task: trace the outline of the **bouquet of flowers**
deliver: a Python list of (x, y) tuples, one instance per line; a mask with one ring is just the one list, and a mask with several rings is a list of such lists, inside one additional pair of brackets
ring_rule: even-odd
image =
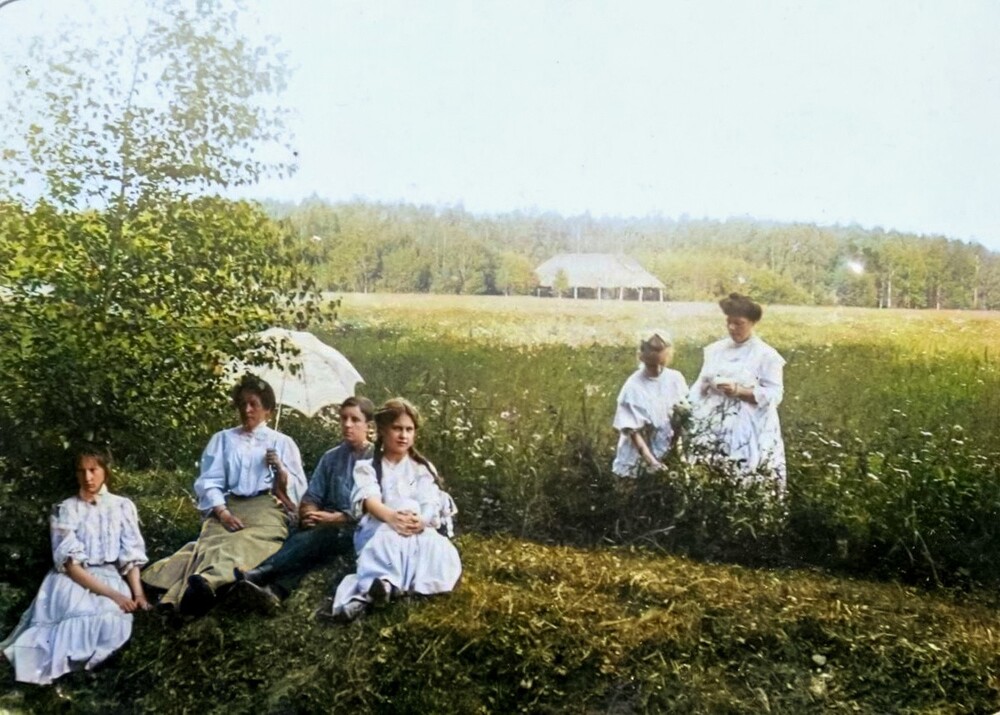
[(670, 416), (670, 423), (675, 435), (678, 435), (686, 430), (691, 421), (692, 413), (692, 408), (690, 402), (685, 398), (675, 403)]

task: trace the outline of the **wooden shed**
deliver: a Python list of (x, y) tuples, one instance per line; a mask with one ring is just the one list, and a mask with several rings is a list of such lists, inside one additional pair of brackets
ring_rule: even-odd
[(567, 253), (554, 256), (537, 267), (535, 273), (539, 282), (538, 295), (556, 295), (571, 294), (573, 298), (585, 298), (629, 300), (663, 300), (664, 284), (646, 270), (633, 258), (620, 254), (578, 253)]

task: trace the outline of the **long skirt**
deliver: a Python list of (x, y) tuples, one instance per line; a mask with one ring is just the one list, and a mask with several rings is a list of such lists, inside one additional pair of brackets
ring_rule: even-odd
[[(50, 571), (44, 579), (37, 595), (8, 639), (0, 643), (3, 653), (12, 664), (18, 681), (41, 684), (47, 684), (72, 670), (91, 669), (103, 661), (128, 641), (132, 630), (133, 616), (122, 611), (112, 599), (93, 593), (77, 583), (64, 573)], [(114, 564), (87, 567), (88, 573), (128, 598), (133, 596)]]
[(381, 524), (358, 554), (356, 573), (345, 576), (338, 586), (334, 597), (333, 612), (338, 613), (352, 600), (369, 601), (368, 592), (376, 578), (382, 579), (402, 593), (428, 595), (450, 592), (455, 586), (462, 572), (461, 561), (457, 550), (450, 540), (433, 529), (426, 529), (418, 535), (403, 537), (386, 524)]
[(142, 582), (164, 591), (159, 603), (179, 605), (191, 575), (197, 574), (203, 577), (215, 592), (234, 581), (234, 568), (251, 569), (279, 550), (288, 535), (288, 525), (285, 512), (273, 496), (267, 494), (248, 498), (228, 496), (227, 507), (243, 523), (244, 529), (230, 533), (214, 515), (204, 520), (198, 540), (187, 544), (174, 554), (153, 564), (142, 572)]

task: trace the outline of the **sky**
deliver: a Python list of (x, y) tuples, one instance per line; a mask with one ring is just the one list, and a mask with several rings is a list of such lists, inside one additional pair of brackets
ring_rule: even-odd
[[(264, 28), (277, 36), (295, 71), (284, 101), (296, 112), (291, 124), (301, 164), (293, 178), (266, 182), (248, 192), (252, 197), (297, 200), (315, 194), (333, 201), (354, 199), (456, 206), (479, 214), (524, 210), (574, 214), (708, 218), (754, 217), (766, 220), (859, 225), (975, 241), (1000, 251), (1000, 41), (1000, 3), (989, 0), (420, 0), (252, 0), (248, 4)], [(63, 20), (87, 5), (78, 0), (20, 0), (0, 10), (0, 48), (8, 37), (44, 30), (53, 14)], [(101, 6), (127, 5), (119, 0), (94, 0)]]

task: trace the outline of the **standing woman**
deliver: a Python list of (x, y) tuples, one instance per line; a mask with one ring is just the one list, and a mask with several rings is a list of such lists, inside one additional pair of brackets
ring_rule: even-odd
[(751, 479), (773, 478), (778, 495), (784, 493), (786, 475), (785, 454), (777, 409), (783, 398), (783, 369), (785, 361), (778, 352), (753, 333), (762, 316), (762, 307), (745, 295), (732, 293), (718, 303), (726, 317), (728, 337), (708, 345), (704, 350), (704, 362), (700, 374), (691, 389), (690, 400), (692, 407), (692, 455), (695, 459), (704, 458), (711, 462), (732, 464), (740, 477)]
[(54, 569), (46, 575), (36, 597), (10, 636), (0, 644), (3, 653), (13, 666), (17, 681), (46, 684), (73, 670), (92, 669), (121, 647), (130, 637), (134, 612), (150, 608), (139, 577), (140, 568), (147, 560), (135, 506), (129, 499), (109, 493), (107, 483), (110, 476), (110, 456), (101, 449), (85, 449), (78, 453), (75, 462), (77, 494), (54, 506), (50, 519)]
[(232, 390), (232, 400), (240, 419), (240, 426), (218, 432), (212, 436), (201, 457), (200, 474), (194, 483), (197, 505), (204, 518), (198, 540), (188, 544), (175, 554), (154, 564), (143, 573), (143, 582), (164, 592), (158, 603), (177, 609), (182, 615), (201, 616), (213, 606), (221, 590), (235, 582), (234, 569), (251, 569), (279, 550), (289, 533), (290, 515), (295, 513), (306, 486), (299, 449), (291, 437), (267, 427), (267, 421), (276, 406), (275, 394), (269, 383), (248, 373)]
[(353, 506), (360, 521), (355, 536), (355, 547), (358, 552), (357, 571), (345, 577), (337, 588), (332, 609), (332, 616), (346, 620), (358, 617), (373, 601), (387, 601), (401, 594), (432, 595), (451, 591), (457, 583), (462, 570), (459, 554), (449, 539), (437, 531), (453, 511), (449, 497), (439, 489), (436, 469), (413, 445), (421, 421), (416, 408), (405, 399), (395, 398), (387, 401), (375, 414), (377, 433), (373, 459), (358, 462), (354, 470)]

